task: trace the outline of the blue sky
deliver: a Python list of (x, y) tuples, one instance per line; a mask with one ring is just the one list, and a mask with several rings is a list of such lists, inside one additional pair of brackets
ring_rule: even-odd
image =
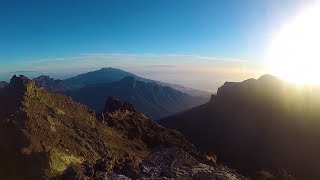
[[(116, 0), (112, 1), (92, 0), (56, 0), (52, 1), (34, 0), (25, 1), (5, 0), (0, 0), (0, 75), (0, 79), (6, 79), (9, 74), (16, 71), (45, 72), (61, 78), (68, 74), (63, 74), (68, 66), (68, 72), (76, 73), (105, 66), (114, 66), (119, 67), (142, 74), (153, 69), (148, 67), (182, 66), (189, 63), (190, 66), (206, 66), (206, 63), (198, 62), (197, 58), (190, 60), (190, 57), (209, 57), (204, 59), (211, 60), (221, 58), (219, 62), (208, 62), (213, 68), (234, 66), (243, 67), (238, 65), (234, 59), (239, 59), (247, 62), (247, 66), (255, 66), (264, 60), (265, 51), (272, 35), (282, 23), (295, 14), (300, 7), (311, 2), (307, 0), (175, 0)], [(135, 55), (134, 60), (126, 61), (128, 55)], [(113, 54), (117, 54), (117, 60), (110, 58)], [(188, 54), (189, 60), (182, 60)], [(102, 54), (109, 57), (101, 58)], [(77, 59), (86, 59), (84, 62)], [(229, 62), (225, 59), (233, 59)], [(154, 63), (158, 66), (150, 66)], [(177, 79), (172, 81), (181, 82)]]

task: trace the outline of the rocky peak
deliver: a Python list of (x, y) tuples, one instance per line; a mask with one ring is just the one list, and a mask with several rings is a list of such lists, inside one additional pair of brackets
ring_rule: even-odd
[(109, 97), (105, 105), (104, 111), (103, 111), (104, 113), (108, 112), (123, 111), (127, 111), (125, 110), (132, 112), (136, 112), (136, 111), (133, 105), (127, 102), (122, 102), (119, 100), (113, 97)]
[(31, 80), (27, 78), (28, 77), (22, 75), (18, 76), (15, 75), (11, 78), (9, 86), (12, 90), (13, 88), (15, 92), (23, 93), (24, 94), (33, 92), (33, 91), (35, 88), (35, 83)]

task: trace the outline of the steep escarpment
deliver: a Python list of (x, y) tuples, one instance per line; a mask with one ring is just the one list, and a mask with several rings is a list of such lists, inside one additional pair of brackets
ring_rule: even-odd
[[(184, 139), (182, 134), (157, 125), (144, 115), (136, 111), (131, 104), (121, 102), (111, 98), (108, 102), (104, 112), (96, 116), (95, 112), (63, 95), (48, 93), (42, 88), (37, 87), (34, 82), (23, 76), (18, 77), (14, 76), (7, 88), (0, 92), (0, 179), (78, 179), (119, 178), (148, 179), (152, 177), (163, 178), (167, 177), (176, 178), (187, 178), (211, 176), (228, 177), (235, 179), (245, 179), (231, 170), (218, 165), (211, 157), (199, 153), (191, 143)], [(179, 159), (183, 163), (172, 165), (162, 162), (154, 163), (157, 158), (175, 162)], [(180, 153), (184, 156), (175, 156)], [(168, 174), (163, 172), (173, 172)], [(187, 157), (182, 159), (179, 157)], [(189, 159), (193, 159), (191, 163)]]
[(316, 153), (320, 150), (320, 145), (318, 141), (320, 124), (320, 114), (319, 110), (320, 104), (319, 90), (315, 87), (298, 87), (288, 83), (269, 75), (265, 75), (258, 79), (251, 79), (241, 82), (228, 82), (219, 88), (217, 94), (212, 96), (210, 102), (206, 104), (175, 116), (170, 117), (161, 121), (162, 125), (178, 130), (186, 135), (188, 139), (198, 147), (210, 151), (214, 151), (222, 162), (229, 166), (237, 169), (243, 173), (252, 175), (261, 170), (268, 170), (276, 173), (278, 169), (283, 169), (301, 179), (318, 179), (320, 176), (318, 167), (320, 160)]

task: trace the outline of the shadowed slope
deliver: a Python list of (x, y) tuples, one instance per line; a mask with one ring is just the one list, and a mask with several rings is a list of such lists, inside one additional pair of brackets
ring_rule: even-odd
[(160, 124), (180, 131), (186, 135), (196, 146), (206, 150), (214, 151), (222, 161), (228, 165), (240, 170), (244, 173), (253, 173), (262, 169), (266, 169), (273, 170), (279, 168), (283, 168), (300, 178), (305, 179), (318, 179), (320, 176), (318, 167), (320, 160), (317, 152), (320, 150), (320, 144), (318, 140), (320, 124), (320, 98), (318, 89), (314, 87), (299, 87), (289, 84), (269, 75), (265, 75), (258, 79), (250, 79), (239, 83), (227, 82), (218, 89), (217, 95), (213, 95), (210, 102), (186, 112), (161, 120)]
[(139, 111), (143, 112), (149, 116), (154, 119), (158, 119), (190, 108), (201, 104), (205, 102), (205, 100), (200, 98), (193, 97), (189, 95), (173, 89), (169, 87), (161, 86), (153, 82), (147, 83), (137, 80), (133, 77), (127, 77), (119, 81), (111, 83), (93, 85), (82, 88), (78, 90), (70, 91), (67, 94), (75, 100), (87, 105), (98, 112), (101, 112), (103, 109), (105, 100), (110, 96), (125, 100), (133, 104)]

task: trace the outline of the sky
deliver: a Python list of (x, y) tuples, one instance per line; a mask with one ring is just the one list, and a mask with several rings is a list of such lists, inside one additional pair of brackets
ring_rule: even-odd
[(303, 7), (314, 2), (310, 0), (167, 0), (116, 0), (112, 1), (92, 0), (27, 0), (0, 0), (0, 80), (8, 80), (12, 74), (25, 74), (32, 77), (42, 74), (47, 74), (55, 78), (66, 78), (81, 73), (107, 67), (120, 68), (145, 77), (168, 82), (181, 84), (196, 88), (214, 91), (226, 81), (239, 81), (251, 77), (255, 78), (265, 73), (264, 64), (267, 49), (273, 35), (278, 31), (280, 26), (293, 16)]

